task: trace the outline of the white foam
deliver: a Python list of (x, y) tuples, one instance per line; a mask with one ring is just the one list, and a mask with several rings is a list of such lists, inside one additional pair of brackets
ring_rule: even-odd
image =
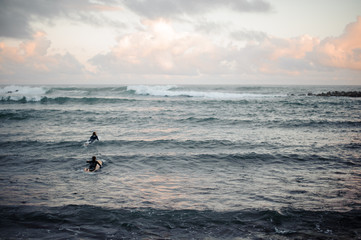
[(12, 85), (10, 86), (6, 86), (2, 88), (0, 88), (0, 98), (5, 99), (15, 100), (15, 101), (23, 99), (25, 97), (27, 101), (40, 101), (43, 96), (45, 96), (47, 89), (43, 88), (44, 87), (40, 87), (20, 86)]
[(140, 85), (133, 85), (131, 86), (127, 86), (127, 91), (135, 91), (136, 94), (141, 95), (163, 96), (177, 96), (173, 94), (177, 93), (170, 90), (177, 87), (178, 86), (170, 85), (160, 85), (156, 86)]
[(150, 86), (148, 85), (136, 85), (134, 86), (128, 86), (127, 89), (129, 91), (135, 91), (135, 94), (142, 95), (158, 96), (171, 97), (183, 96), (190, 97), (201, 98), (221, 100), (230, 100), (245, 99), (258, 98), (271, 97), (275, 97), (276, 95), (255, 94), (253, 93), (240, 93), (220, 92), (204, 91), (180, 90), (177, 86), (173, 85)]

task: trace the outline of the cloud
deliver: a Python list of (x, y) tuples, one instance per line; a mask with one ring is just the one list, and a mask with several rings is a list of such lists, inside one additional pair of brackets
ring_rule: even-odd
[(0, 0), (0, 37), (21, 38), (26, 38), (31, 39), (35, 32), (32, 27), (31, 23), (38, 20), (43, 21), (50, 21), (57, 17), (63, 17), (69, 19), (85, 21), (92, 24), (98, 24), (102, 22), (110, 23), (104, 18), (91, 14), (92, 12), (119, 11), (121, 8), (117, 6), (117, 2), (110, 0), (97, 3), (93, 3), (89, 0), (67, 0), (57, 1), (35, 0), (28, 1), (18, 0)]
[(18, 47), (7, 46), (4, 42), (0, 42), (0, 79), (4, 80), (17, 79), (27, 79), (38, 80), (42, 79), (49, 80), (60, 77), (68, 76), (83, 75), (85, 71), (84, 67), (69, 53), (61, 55), (59, 54), (49, 55), (48, 52), (51, 43), (42, 32), (38, 32), (34, 35), (32, 40), (23, 41)]
[(175, 30), (170, 20), (161, 19), (144, 19), (141, 23), (143, 27), (118, 38), (116, 45), (110, 48), (108, 52), (98, 54), (90, 58), (85, 68), (72, 54), (49, 54), (51, 43), (43, 32), (36, 32), (31, 39), (24, 41), (15, 48), (0, 42), (0, 79), (39, 79), (50, 80), (55, 78), (72, 81), (76, 78), (86, 80), (90, 73), (85, 69), (91, 69), (95, 74), (92, 78), (116, 80), (124, 78), (135, 79), (155, 78), (160, 79), (223, 79), (260, 78), (268, 79), (304, 77), (309, 76), (342, 76), (352, 76), (354, 82), (360, 80), (354, 76), (359, 74), (361, 58), (361, 45), (358, 39), (361, 32), (361, 18), (347, 26), (343, 34), (337, 37), (321, 39), (307, 35), (291, 38), (281, 38), (269, 35), (263, 32), (249, 31), (244, 29), (231, 34), (232, 39), (227, 43), (214, 40), (211, 36), (198, 33)]
[(143, 21), (143, 24), (147, 27), (147, 31), (130, 34), (122, 37), (116, 46), (109, 53), (96, 56), (89, 61), (96, 66), (99, 71), (109, 71), (113, 73), (120, 74), (128, 73), (147, 74), (182, 75), (197, 75), (201, 73), (217, 73), (219, 70), (223, 50), (215, 45), (209, 40), (198, 34), (178, 33), (174, 30), (169, 22), (163, 19), (151, 20)]
[[(241, 47), (237, 44), (218, 45), (209, 38), (195, 33), (181, 32), (176, 32), (169, 21), (163, 19), (142, 21), (146, 30), (123, 36), (115, 47), (105, 54), (99, 54), (89, 61), (101, 72), (108, 72), (115, 75), (124, 74), (163, 75), (197, 76), (226, 75), (240, 76), (245, 74), (254, 75), (260, 74), (270, 76), (293, 76), (315, 72), (327, 71), (325, 67), (341, 67), (351, 69), (358, 69), (360, 62), (361, 47), (357, 39), (359, 35), (359, 22), (349, 25), (343, 35), (337, 38), (329, 38), (322, 41), (318, 38), (307, 35), (291, 38), (279, 38), (265, 34), (267, 33), (243, 30), (233, 33), (233, 38), (242, 42)], [(327, 48), (331, 43), (333, 47), (331, 50)], [(337, 53), (333, 49), (338, 49)], [(337, 54), (342, 53), (341, 57)]]
[(268, 36), (265, 32), (255, 31), (245, 30), (241, 30), (239, 31), (233, 32), (230, 34), (231, 38), (232, 38), (238, 41), (255, 42), (253, 41), (259, 42), (263, 41), (268, 38)]
[(337, 37), (332, 37), (324, 39), (319, 45), (315, 47), (314, 51), (310, 54), (310, 58), (319, 64), (323, 66), (357, 70), (361, 70), (361, 17), (358, 17), (357, 21), (347, 25), (344, 32), (341, 36)]
[[(263, 73), (272, 74), (283, 74), (296, 75), (303, 71), (312, 69), (312, 62), (307, 59), (307, 54), (312, 51), (315, 46), (319, 43), (319, 39), (306, 35), (300, 37), (284, 39), (280, 38), (272, 37), (267, 38), (263, 41), (256, 47), (259, 57), (260, 57), (257, 63), (259, 71)], [(247, 54), (252, 55), (252, 52)], [(257, 62), (256, 58), (254, 61)]]
[(168, 18), (177, 16), (198, 14), (214, 10), (215, 9), (225, 7), (223, 8), (228, 8), (238, 12), (267, 12), (271, 10), (271, 7), (269, 3), (263, 0), (196, 0), (198, 1), (190, 0), (171, 0), (173, 1), (165, 0), (123, 0), (122, 3), (131, 10), (143, 16), (154, 19), (162, 17), (163, 18)]
[(197, 32), (205, 33), (208, 34), (213, 33), (219, 35), (226, 29), (227, 29), (227, 25), (226, 24), (212, 21), (208, 21), (204, 19), (201, 19), (197, 21), (199, 22), (194, 23), (194, 30)]
[(268, 74), (276, 74), (297, 75), (303, 73), (312, 71), (317, 72), (334, 71), (338, 69), (361, 70), (361, 43), (360, 39), (361, 33), (361, 17), (358, 17), (357, 21), (347, 25), (343, 34), (338, 37), (330, 37), (323, 40), (307, 35), (293, 38), (279, 38), (258, 32), (248, 31), (240, 31), (230, 34), (234, 39), (248, 42), (245, 47), (239, 49), (233, 61), (238, 69), (242, 68), (253, 69), (253, 71)]

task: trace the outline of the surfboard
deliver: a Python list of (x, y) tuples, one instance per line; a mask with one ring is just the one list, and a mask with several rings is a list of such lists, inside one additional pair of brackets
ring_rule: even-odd
[[(94, 172), (100, 169), (100, 167), (97, 163), (95, 170), (91, 171), (88, 169), (90, 168), (84, 168), (85, 173), (86, 172)], [(103, 164), (104, 163), (100, 160), (96, 160), (100, 163), (101, 167)]]
[(98, 137), (98, 140), (89, 140), (91, 139), (88, 140), (83, 144), (85, 147), (96, 142), (97, 141), (99, 141), (100, 137)]
[(93, 143), (94, 141), (87, 140), (84, 144), (84, 146), (87, 146)]

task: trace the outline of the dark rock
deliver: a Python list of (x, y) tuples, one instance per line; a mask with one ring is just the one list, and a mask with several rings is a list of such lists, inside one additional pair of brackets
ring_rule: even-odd
[[(329, 91), (329, 92), (317, 94), (314, 95), (317, 96), (324, 96), (328, 97), (332, 96), (341, 97), (361, 97), (361, 92), (359, 91), (347, 91), (349, 92), (341, 91), (342, 92), (336, 91)], [(308, 92), (308, 96), (312, 96), (315, 94), (309, 93)]]

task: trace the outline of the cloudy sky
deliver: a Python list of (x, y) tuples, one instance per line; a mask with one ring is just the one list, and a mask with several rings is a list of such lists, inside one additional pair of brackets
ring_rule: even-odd
[(355, 0), (158, 0), (0, 0), (0, 84), (319, 84), (361, 85), (361, 0)]

